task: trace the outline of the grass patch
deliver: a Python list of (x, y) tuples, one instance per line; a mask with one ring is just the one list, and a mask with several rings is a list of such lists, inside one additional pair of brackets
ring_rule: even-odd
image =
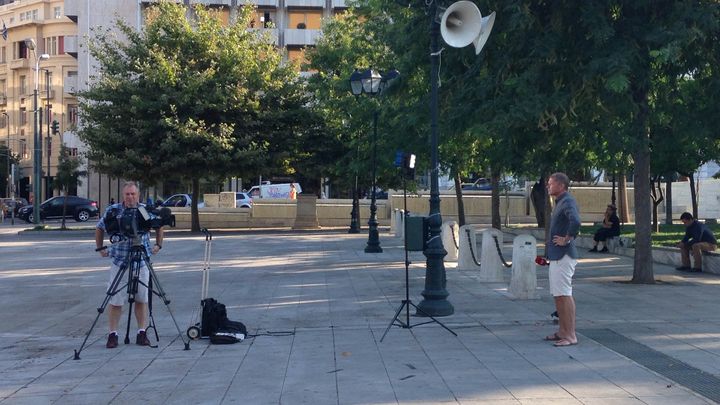
[[(660, 232), (653, 233), (651, 237), (652, 246), (660, 246), (673, 247), (684, 237), (685, 231), (685, 226), (681, 224), (674, 224), (670, 225), (660, 224)], [(621, 226), (621, 236), (635, 238), (635, 224), (627, 224)], [(586, 236), (592, 236), (600, 226), (581, 226), (580, 230), (580, 234)], [(715, 236), (720, 235), (720, 224), (706, 224)]]

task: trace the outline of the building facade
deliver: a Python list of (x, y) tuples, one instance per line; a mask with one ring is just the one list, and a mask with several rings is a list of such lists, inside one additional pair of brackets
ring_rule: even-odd
[[(3, 34), (0, 38), (0, 136), (0, 142), (8, 145), (13, 153), (21, 158), (15, 180), (15, 193), (30, 200), (34, 198), (33, 185), (36, 180), (33, 172), (35, 147), (42, 151), (41, 200), (53, 195), (52, 180), (56, 173), (60, 144), (66, 135), (72, 134), (77, 124), (77, 100), (74, 93), (77, 82), (78, 66), (76, 57), (77, 51), (77, 25), (64, 16), (64, 5), (62, 0), (24, 0), (11, 2), (5, 1), (0, 7), (0, 22)], [(56, 120), (60, 134), (53, 134), (49, 127)], [(35, 119), (39, 121), (37, 137), (35, 131)], [(69, 153), (77, 153), (78, 149), (71, 149)]]
[[(306, 48), (314, 45), (321, 32), (322, 21), (346, 10), (345, 0), (257, 0), (255, 15), (248, 28), (255, 29), (270, 30), (277, 46), (286, 50), (287, 60), (303, 59)], [(145, 9), (157, 1), (142, 0), (64, 0), (64, 15), (75, 24), (77, 38), (85, 38), (92, 35), (91, 28), (100, 26), (112, 27), (116, 18), (120, 18), (139, 29), (143, 26)], [(100, 206), (105, 206), (112, 197), (119, 202), (122, 181), (93, 171), (92, 164), (88, 170), (88, 177), (78, 189), (78, 195), (98, 201)], [(235, 20), (239, 9), (246, 3), (240, 0), (182, 0), (185, 5), (199, 3), (216, 10), (224, 21), (231, 22)], [(95, 73), (92, 60), (81, 40), (77, 55), (77, 85), (82, 88)], [(156, 197), (164, 197), (175, 192), (184, 192), (188, 190), (163, 190), (159, 188), (148, 191)], [(68, 140), (81, 151), (83, 146), (76, 137), (68, 136)]]

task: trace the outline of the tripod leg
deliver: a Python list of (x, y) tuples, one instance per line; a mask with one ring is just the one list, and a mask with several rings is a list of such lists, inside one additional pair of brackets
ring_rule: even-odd
[(126, 285), (119, 286), (125, 271), (127, 270), (127, 265), (122, 265), (116, 273), (110, 285), (106, 291), (106, 295), (100, 307), (96, 308), (98, 313), (86, 335), (79, 349), (74, 351), (74, 360), (80, 360), (80, 354), (85, 346), (90, 335), (94, 329), (100, 317), (104, 312), (112, 297), (118, 293)]
[(124, 340), (125, 345), (130, 343), (129, 334), (130, 327), (133, 309), (133, 305), (135, 301), (135, 297), (138, 291), (140, 264), (138, 260), (140, 260), (139, 256), (133, 252), (129, 265), (130, 270), (129, 273), (128, 287), (127, 291), (128, 295), (128, 304), (129, 302), (126, 330), (126, 334)]
[(148, 298), (147, 296), (148, 302), (148, 312), (149, 324), (146, 330), (151, 329), (153, 330), (155, 335), (156, 341), (160, 342), (154, 319), (152, 310), (153, 308), (152, 299), (153, 295), (151, 292), (153, 287), (153, 283), (151, 278), (149, 278), (148, 285)]
[(184, 350), (190, 350), (189, 340), (185, 341), (184, 335), (179, 326), (174, 315), (170, 306), (170, 301), (167, 297), (155, 272), (153, 268), (150, 260), (146, 252), (143, 249), (143, 256), (144, 260), (149, 272), (149, 284), (153, 284), (157, 287), (157, 291), (150, 289), (148, 290), (148, 294), (155, 294), (162, 298), (163, 302), (165, 305), (177, 330), (178, 335), (184, 344)]
[(401, 305), (397, 310), (393, 318), (390, 322), (383, 334), (380, 340), (381, 343), (390, 329), (395, 323), (396, 321), (400, 323), (399, 327), (400, 326), (404, 328), (408, 328), (410, 324), (406, 324), (399, 320), (399, 316), (403, 309), (407, 304), (407, 301), (403, 301)]
[(438, 324), (445, 329), (451, 333), (455, 336), (457, 336), (457, 334), (441, 322), (434, 317), (424, 311), (413, 303), (409, 301), (409, 304), (413, 306), (416, 310), (416, 311), (420, 313), (424, 316), (429, 317), (434, 322)]

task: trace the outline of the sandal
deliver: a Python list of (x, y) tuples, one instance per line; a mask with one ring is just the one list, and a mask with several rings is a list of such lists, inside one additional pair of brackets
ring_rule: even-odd
[(546, 341), (559, 341), (564, 339), (556, 334), (558, 333), (554, 333), (554, 334), (546, 336), (543, 340)]
[(572, 342), (568, 340), (563, 338), (554, 343), (554, 346), (557, 347), (562, 347), (576, 345), (579, 343), (577, 342)]

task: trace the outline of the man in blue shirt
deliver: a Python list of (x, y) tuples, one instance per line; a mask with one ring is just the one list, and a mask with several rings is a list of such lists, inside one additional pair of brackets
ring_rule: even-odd
[(549, 260), (549, 287), (554, 299), (559, 319), (559, 330), (555, 333), (546, 337), (545, 340), (554, 341), (555, 347), (568, 346), (577, 344), (577, 338), (575, 328), (575, 303), (572, 294), (572, 278), (577, 262), (578, 254), (574, 240), (578, 233), (580, 225), (579, 211), (574, 197), (568, 193), (569, 179), (567, 175), (558, 172), (551, 175), (548, 181), (547, 187), (549, 195), (555, 198), (555, 206), (552, 213), (550, 225), (550, 240), (546, 241), (546, 255)]
[[(680, 271), (702, 272), (702, 251), (713, 251), (717, 249), (717, 241), (713, 234), (708, 227), (694, 219), (692, 213), (686, 212), (681, 215), (680, 219), (686, 228), (685, 236), (677, 246), (681, 251), (682, 266), (675, 268)], [(690, 251), (692, 251), (694, 262), (694, 267), (691, 267), (690, 260)]]
[[(133, 241), (129, 238), (113, 243), (108, 247), (103, 244), (106, 227), (104, 214), (96, 226), (95, 238), (96, 242), (96, 250), (103, 257), (112, 257), (112, 262), (109, 273), (108, 290), (121, 267), (128, 265), (127, 260)], [(146, 335), (146, 331), (148, 292), (147, 287), (149, 280), (149, 273), (146, 263), (142, 262), (140, 269), (138, 290), (135, 296), (135, 315), (138, 327), (138, 332), (136, 338), (136, 345), (150, 346), (150, 342)], [(117, 329), (122, 313), (122, 307), (127, 298), (127, 293), (119, 292), (111, 297), (108, 307), (109, 333), (106, 348), (114, 348), (118, 346), (118, 338)], [(109, 206), (105, 213), (115, 208), (118, 217), (122, 217), (123, 210), (139, 207), (139, 191), (136, 183), (128, 182), (123, 186), (123, 202)], [(163, 229), (158, 227), (155, 231), (155, 245), (150, 249), (149, 233), (143, 233), (141, 239), (142, 244), (148, 255), (157, 254), (162, 247), (163, 237)]]

